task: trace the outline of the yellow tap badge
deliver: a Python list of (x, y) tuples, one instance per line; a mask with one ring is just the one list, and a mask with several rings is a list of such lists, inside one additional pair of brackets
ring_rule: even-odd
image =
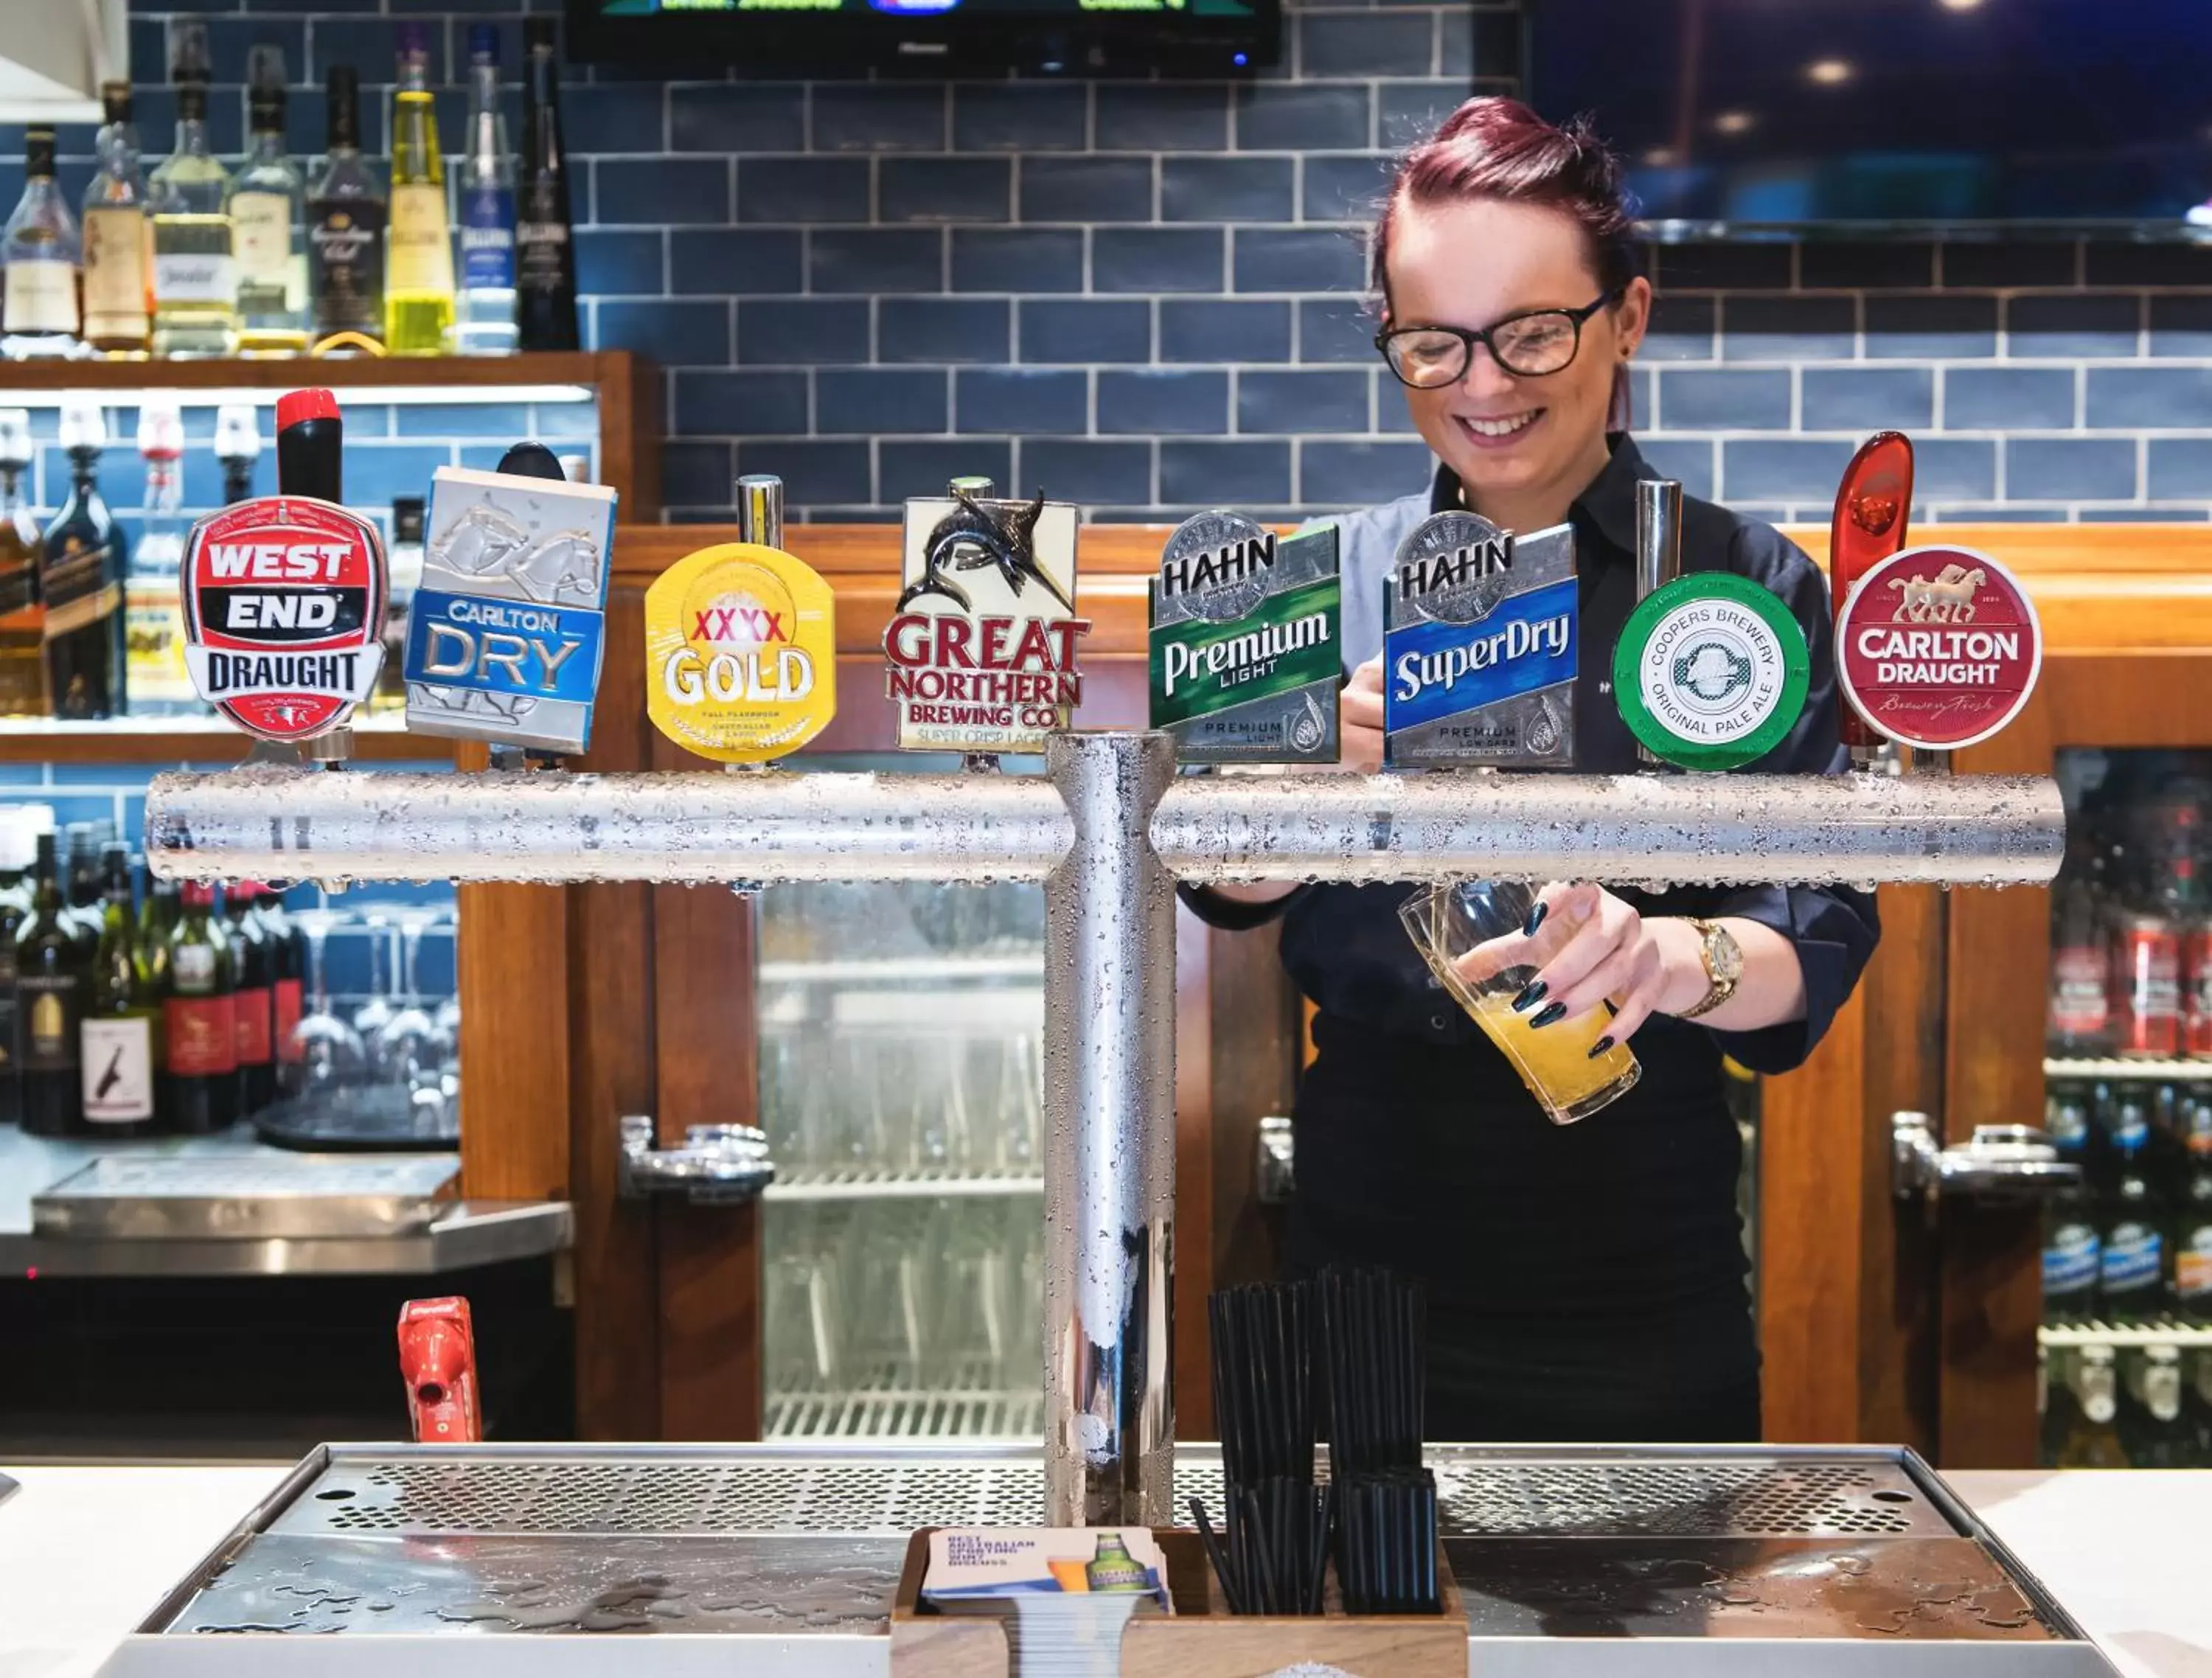
[(833, 593), (818, 574), (789, 553), (750, 543), (719, 544), (691, 554), (665, 570), (649, 588), (645, 599), (648, 715), (664, 734), (696, 754), (727, 763), (763, 763), (797, 750), (826, 727), (836, 710), (836, 650)]

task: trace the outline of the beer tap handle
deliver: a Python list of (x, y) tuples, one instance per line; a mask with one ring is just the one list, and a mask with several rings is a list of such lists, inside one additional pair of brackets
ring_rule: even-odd
[[(1641, 602), (1681, 575), (1680, 538), (1682, 484), (1675, 480), (1640, 480), (1636, 483), (1635, 575), (1638, 601)], [(1647, 746), (1638, 745), (1638, 760), (1646, 769), (1662, 767), (1667, 760)]]
[(476, 1356), (470, 1307), (465, 1297), (410, 1300), (402, 1306), (398, 1331), (399, 1360), (414, 1439), (417, 1444), (475, 1444), (483, 1438), (477, 1395)]

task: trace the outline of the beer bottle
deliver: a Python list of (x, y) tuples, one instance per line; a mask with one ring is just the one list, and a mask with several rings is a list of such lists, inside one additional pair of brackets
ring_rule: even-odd
[(2057, 1467), (2117, 1468), (2130, 1466), (2117, 1431), (2118, 1396), (2114, 1353), (2110, 1346), (2094, 1345), (2083, 1347), (2075, 1354), (2071, 1386), (2075, 1407), (2072, 1423), (2057, 1454)]
[(225, 906), (234, 976), (234, 1014), (238, 1043), (240, 1116), (251, 1118), (275, 1100), (274, 1041), (274, 956), (264, 927), (253, 909), (261, 889), (258, 882), (241, 880), (226, 888)]
[(231, 950), (224, 922), (214, 914), (214, 887), (204, 882), (189, 882), (180, 888), (180, 916), (169, 938), (170, 974), (164, 1005), (165, 1066), (163, 1108), (174, 1128), (191, 1134), (227, 1129), (238, 1117), (237, 1031), (233, 1006), (234, 982)]
[(2113, 1033), (2110, 994), (2112, 962), (2107, 943), (2103, 855), (2091, 836), (2085, 833), (2067, 849), (2063, 866), (2052, 887), (2051, 981), (2048, 1000), (2047, 1053), (2055, 1056), (2101, 1056), (2112, 1052)]
[(2181, 1128), (2185, 1158), (2176, 1202), (2172, 1240), (2174, 1304), (2178, 1314), (2184, 1322), (2212, 1326), (2212, 1100), (2203, 1091), (2193, 1091), (2183, 1101)]
[(2154, 1345), (2132, 1355), (2126, 1389), (2132, 1401), (2122, 1414), (2121, 1439), (2130, 1463), (2137, 1468), (2173, 1468), (2184, 1466), (2190, 1453), (2185, 1438), (2182, 1371), (2179, 1350), (2172, 1345)]
[(127, 850), (120, 844), (109, 847), (104, 859), (106, 897), (102, 930), (88, 976), (81, 1034), (83, 1118), (87, 1133), (108, 1137), (152, 1134), (158, 1128), (155, 1077), (160, 1061), (159, 1003), (141, 960), (132, 910), (132, 889)]
[(2144, 1322), (2162, 1317), (2169, 1304), (2169, 1276), (2164, 1252), (2165, 1216), (2148, 1170), (2149, 1129), (2147, 1103), (2139, 1090), (2124, 1087), (2114, 1108), (2116, 1117), (2110, 1136), (2113, 1152), (2113, 1177), (2105, 1201), (2100, 1241), (2100, 1293), (2104, 1316), (2115, 1322)]
[(22, 1128), (31, 1134), (63, 1135), (76, 1130), (82, 1120), (80, 1032), (85, 964), (72, 927), (67, 920), (55, 836), (51, 832), (39, 836), (33, 868), (34, 891), (31, 911), (18, 930), (16, 946), (18, 1008), (21, 1043)]

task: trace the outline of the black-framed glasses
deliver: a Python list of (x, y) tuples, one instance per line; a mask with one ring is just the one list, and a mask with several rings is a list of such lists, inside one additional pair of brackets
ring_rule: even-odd
[(1502, 370), (1518, 377), (1540, 377), (1561, 372), (1575, 360), (1584, 322), (1622, 295), (1619, 289), (1608, 291), (1582, 308), (1539, 310), (1510, 317), (1480, 331), (1444, 325), (1425, 325), (1385, 329), (1373, 341), (1402, 384), (1416, 388), (1436, 389), (1455, 384), (1467, 375), (1476, 345), (1486, 346)]

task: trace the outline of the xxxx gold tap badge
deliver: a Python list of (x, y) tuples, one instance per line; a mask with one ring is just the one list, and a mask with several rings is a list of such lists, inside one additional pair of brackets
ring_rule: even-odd
[(663, 733), (691, 751), (720, 762), (763, 763), (797, 750), (826, 727), (835, 713), (836, 651), (833, 591), (808, 565), (781, 550), (744, 543), (717, 545), (690, 555), (667, 569), (648, 589), (645, 600), (649, 715)]

